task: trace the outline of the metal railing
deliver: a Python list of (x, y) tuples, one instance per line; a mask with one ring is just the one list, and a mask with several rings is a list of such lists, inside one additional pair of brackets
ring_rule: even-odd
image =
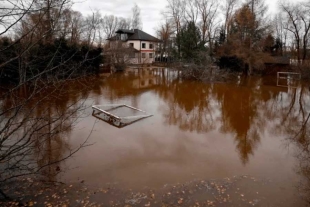
[[(277, 75), (277, 79), (289, 79), (300, 80), (301, 78), (301, 73), (291, 72), (278, 72)], [(283, 75), (285, 76), (282, 76)]]

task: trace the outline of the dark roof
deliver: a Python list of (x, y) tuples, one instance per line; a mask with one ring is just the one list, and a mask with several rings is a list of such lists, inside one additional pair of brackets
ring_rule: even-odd
[(128, 35), (128, 40), (138, 40), (153, 41), (157, 42), (160, 41), (159, 39), (146, 33), (141, 30), (137, 29), (134, 29), (134, 34), (132, 35)]
[[(124, 29), (120, 29), (115, 32), (118, 34), (126, 34), (128, 35), (128, 39), (126, 40), (141, 40), (148, 41), (159, 42), (161, 41), (157, 38), (142, 31), (143, 30), (136, 29), (132, 30)], [(109, 40), (115, 40), (113, 36), (112, 38), (107, 39)]]
[(134, 31), (133, 30), (123, 29), (118, 29), (116, 32), (116, 33), (123, 34), (123, 33), (130, 34), (134, 34)]

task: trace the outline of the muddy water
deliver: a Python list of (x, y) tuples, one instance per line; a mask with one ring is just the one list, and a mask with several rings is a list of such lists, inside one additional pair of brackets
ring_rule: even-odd
[[(99, 77), (88, 81), (72, 83), (70, 87), (74, 89), (71, 97), (60, 97), (50, 105), (59, 105), (81, 98), (84, 107), (79, 110), (77, 125), (62, 136), (66, 143), (61, 149), (63, 155), (78, 146), (87, 138), (88, 147), (83, 148), (71, 158), (66, 160), (60, 165), (61, 173), (57, 175), (58, 180), (68, 182), (83, 182), (95, 187), (110, 185), (117, 185), (125, 189), (141, 190), (145, 188), (162, 189), (167, 186), (180, 185), (198, 180), (216, 180), (231, 179), (245, 176), (252, 178), (251, 182), (242, 181), (240, 185), (244, 188), (244, 192), (265, 193), (260, 199), (267, 201), (268, 205), (283, 206), (304, 205), (300, 195), (310, 195), (303, 187), (309, 185), (310, 158), (309, 147), (310, 140), (308, 132), (309, 124), (307, 120), (310, 110), (310, 95), (309, 86), (299, 83), (294, 83), (294, 87), (286, 87), (287, 80), (277, 83), (276, 77), (260, 78), (242, 78), (229, 83), (206, 83), (180, 80), (178, 71), (161, 68), (151, 68), (147, 69), (129, 69), (124, 73), (111, 75), (107, 78)], [(139, 121), (122, 128), (115, 127), (93, 116), (91, 106), (104, 104), (126, 104), (145, 111), (153, 116)], [(261, 180), (260, 186), (252, 180)], [(79, 91), (86, 86), (87, 90)], [(69, 108), (61, 107), (64, 111)]]

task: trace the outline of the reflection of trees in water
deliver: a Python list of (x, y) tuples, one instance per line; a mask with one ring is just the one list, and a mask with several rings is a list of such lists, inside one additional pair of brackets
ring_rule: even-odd
[(199, 133), (211, 131), (216, 125), (215, 115), (213, 114), (214, 108), (210, 102), (209, 95), (211, 89), (210, 85), (205, 85), (200, 83), (189, 81), (173, 80), (169, 86), (163, 87), (158, 88), (157, 92), (159, 93), (161, 97), (165, 99), (169, 107), (165, 110), (164, 115), (167, 123), (171, 125), (177, 125), (181, 129), (187, 131), (195, 131)]
[(85, 80), (85, 82), (81, 81), (70, 81), (66, 84), (59, 87), (42, 87), (42, 90), (27, 88), (21, 91), (14, 91), (3, 96), (1, 95), (1, 117), (0, 115), (1, 122), (0, 126), (1, 134), (0, 147), (1, 151), (0, 156), (0, 172), (1, 170), (0, 182), (24, 175), (41, 174), (47, 175), (50, 180), (54, 180), (54, 177), (61, 168), (53, 165), (69, 157), (79, 149), (85, 143), (81, 143), (80, 147), (70, 149), (67, 140), (74, 124), (79, 118), (85, 108), (84, 102), (91, 90), (87, 86), (91, 80)]
[[(162, 107), (163, 115), (167, 124), (178, 126), (182, 130), (203, 133), (218, 129), (220, 132), (232, 134), (235, 138), (237, 151), (239, 152), (242, 163), (246, 164), (249, 160), (249, 156), (254, 154), (255, 150), (260, 142), (262, 134), (268, 129), (270, 133), (279, 135), (286, 134), (291, 134), (300, 128), (295, 124), (305, 121), (309, 107), (309, 94), (304, 87), (296, 89), (290, 89), (275, 87), (275, 84), (268, 84), (268, 79), (250, 78), (241, 78), (237, 84), (205, 84), (197, 82), (180, 80), (177, 72), (164, 69), (141, 69), (139, 70), (132, 70), (125, 74), (114, 75), (107, 80), (106, 84), (102, 87), (101, 91), (109, 97), (111, 101), (118, 98), (125, 97), (130, 97), (137, 98), (141, 94), (146, 91), (152, 90), (167, 103), (168, 107)], [(151, 77), (157, 80), (147, 87), (143, 87), (139, 84), (132, 84), (139, 79), (139, 83)]]
[[(304, 98), (310, 95), (302, 88), (291, 90), (275, 87), (262, 87), (265, 83), (266, 79), (248, 78), (241, 78), (237, 84), (205, 84), (197, 82), (180, 80), (177, 72), (164, 69), (142, 69), (128, 71), (125, 75), (121, 74), (115, 75), (108, 79), (102, 90), (112, 101), (117, 98), (126, 97), (138, 98), (140, 94), (146, 91), (153, 90), (167, 103), (168, 107), (162, 109), (166, 124), (178, 126), (181, 130), (201, 133), (205, 133), (218, 129), (223, 133), (233, 134), (236, 142), (236, 148), (244, 165), (249, 161), (249, 156), (254, 154), (255, 149), (260, 142), (261, 136), (267, 128), (272, 128), (272, 133), (290, 133), (296, 125), (296, 121), (301, 122), (306, 118), (307, 107), (305, 106), (308, 101)], [(157, 80), (147, 87), (142, 87), (141, 82), (151, 77)], [(135, 84), (138, 79), (139, 85)]]
[(101, 89), (110, 95), (110, 100), (126, 96), (136, 97), (146, 91), (153, 90), (161, 98), (165, 101), (168, 107), (162, 107), (163, 115), (167, 124), (176, 126), (185, 131), (204, 133), (214, 130), (218, 130), (223, 133), (228, 133), (233, 135), (236, 143), (236, 148), (239, 153), (242, 163), (245, 164), (249, 162), (249, 157), (254, 154), (255, 150), (260, 142), (262, 134), (266, 132), (279, 136), (290, 136), (289, 142), (297, 145), (300, 150), (298, 157), (300, 161), (298, 170), (306, 179), (303, 186), (304, 192), (310, 192), (310, 166), (309, 131), (309, 120), (306, 127), (302, 128), (302, 123), (306, 122), (308, 114), (310, 111), (310, 95), (308, 90), (304, 86), (296, 89), (275, 87), (275, 84), (265, 84), (267, 79), (247, 78), (241, 78), (238, 84), (206, 84), (190, 81), (183, 81), (178, 78), (177, 73), (163, 69), (150, 74), (157, 78), (157, 82), (148, 88), (140, 87), (136, 87), (133, 83), (137, 78), (141, 82), (145, 76), (145, 73), (139, 72), (132, 72), (125, 75), (117, 75), (107, 81), (106, 85)]
[(237, 143), (237, 148), (240, 154), (241, 159), (244, 164), (248, 161), (249, 154), (253, 154), (253, 151), (259, 142), (260, 138), (259, 132), (263, 127), (263, 121), (257, 119), (257, 108), (260, 101), (261, 92), (256, 91), (256, 83), (252, 84), (248, 83), (249, 87), (240, 87), (236, 85), (218, 84), (204, 84), (199, 82), (175, 80), (167, 87), (158, 88), (158, 92), (165, 101), (167, 101), (169, 107), (164, 113), (167, 123), (179, 126), (179, 128), (185, 131), (208, 132), (215, 129), (220, 126), (220, 132), (235, 134), (235, 138)]
[[(301, 127), (307, 120), (307, 116), (310, 111), (310, 95), (308, 90), (303, 86), (296, 89), (279, 88), (274, 86), (264, 87), (262, 83), (263, 79), (256, 79), (242, 78), (238, 84), (206, 84), (189, 81), (182, 81), (175, 76), (171, 79), (167, 79), (167, 74), (164, 73), (160, 76), (162, 84), (154, 89), (159, 96), (167, 103), (168, 107), (163, 109), (163, 113), (166, 123), (177, 126), (183, 131), (207, 132), (218, 129), (222, 132), (234, 135), (236, 143), (236, 148), (239, 153), (242, 163), (245, 164), (249, 162), (249, 156), (254, 154), (255, 150), (260, 142), (261, 136), (268, 130), (269, 133), (281, 136), (291, 136), (290, 143), (295, 143), (301, 151), (298, 153), (299, 165), (298, 170), (304, 177), (302, 188), (306, 198), (309, 198), (310, 192), (310, 155), (309, 120), (306, 127)], [(132, 86), (127, 82), (125, 93), (132, 90)]]
[(291, 141), (295, 142), (295, 143), (298, 147), (299, 151), (297, 155), (298, 161), (299, 159), (298, 173), (302, 175), (303, 179), (300, 183), (300, 191), (310, 206), (310, 122), (309, 124), (310, 120), (309, 121), (310, 115), (310, 111), (309, 114), (305, 122), (301, 125), (300, 129), (295, 136), (291, 138)]
[(238, 152), (239, 150), (241, 160), (245, 165), (249, 159), (249, 155), (254, 153), (253, 151), (256, 147), (260, 140), (259, 129), (261, 125), (253, 123), (258, 120), (256, 120), (257, 116), (257, 104), (258, 102), (256, 94), (253, 92), (253, 88), (249, 87), (242, 87), (234, 86), (228, 87), (224, 85), (220, 85), (215, 87), (214, 92), (218, 99), (219, 104), (221, 107), (222, 117), (222, 121), (221, 132), (235, 134), (236, 145)]
[(274, 126), (271, 130), (280, 135), (284, 135), (287, 139), (287, 146), (292, 145), (297, 146), (296, 157), (299, 163), (296, 165), (296, 169), (299, 174), (303, 176), (303, 177), (300, 183), (299, 189), (301, 193), (310, 205), (310, 129), (310, 92), (307, 87), (303, 85), (297, 88), (292, 88), (288, 89), (287, 93), (281, 94), (269, 103), (268, 104), (265, 111), (266, 116), (271, 117), (275, 120), (278, 120)]
[[(40, 122), (40, 128), (34, 135), (34, 156), (37, 157), (37, 163), (39, 167), (45, 166), (47, 167), (42, 169), (42, 173), (47, 176), (48, 176), (49, 180), (54, 180), (54, 176), (59, 172), (61, 167), (48, 164), (59, 161), (63, 158), (67, 151), (70, 151), (70, 147), (67, 141), (73, 126), (73, 124), (79, 116), (79, 111), (84, 109), (83, 103), (78, 103), (77, 104), (78, 100), (68, 100), (67, 97), (71, 97), (69, 95), (61, 97), (62, 103), (55, 103), (55, 101), (51, 100), (43, 104), (44, 107), (37, 108), (36, 112), (35, 117), (45, 117)], [(68, 104), (71, 105), (68, 109)]]
[(260, 113), (258, 118), (265, 121), (269, 126), (269, 133), (286, 138), (287, 147), (291, 145), (297, 146), (296, 157), (298, 161), (296, 168), (298, 173), (303, 176), (300, 187), (301, 192), (304, 196), (310, 205), (310, 133), (310, 125), (309, 121), (310, 109), (310, 91), (308, 90), (308, 86), (300, 85), (296, 88), (282, 88), (277, 92), (271, 90), (262, 97), (266, 100), (265, 96), (269, 94), (270, 99), (259, 106), (258, 109)]

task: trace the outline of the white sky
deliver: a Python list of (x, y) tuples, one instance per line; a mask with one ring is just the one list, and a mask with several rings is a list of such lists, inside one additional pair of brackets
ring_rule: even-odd
[[(76, 0), (74, 6), (73, 4), (73, 9), (79, 11), (84, 15), (88, 15), (93, 11), (99, 10), (102, 16), (106, 15), (113, 15), (128, 18), (131, 14), (131, 10), (135, 3), (140, 7), (141, 11), (141, 17), (143, 24), (143, 31), (155, 36), (155, 29), (163, 18), (161, 13), (165, 8), (167, 4), (167, 0), (107, 0)], [(277, 9), (277, 0), (266, 0), (266, 4), (269, 5), (269, 12), (274, 13)], [(297, 2), (302, 0), (290, 0), (288, 1)]]

